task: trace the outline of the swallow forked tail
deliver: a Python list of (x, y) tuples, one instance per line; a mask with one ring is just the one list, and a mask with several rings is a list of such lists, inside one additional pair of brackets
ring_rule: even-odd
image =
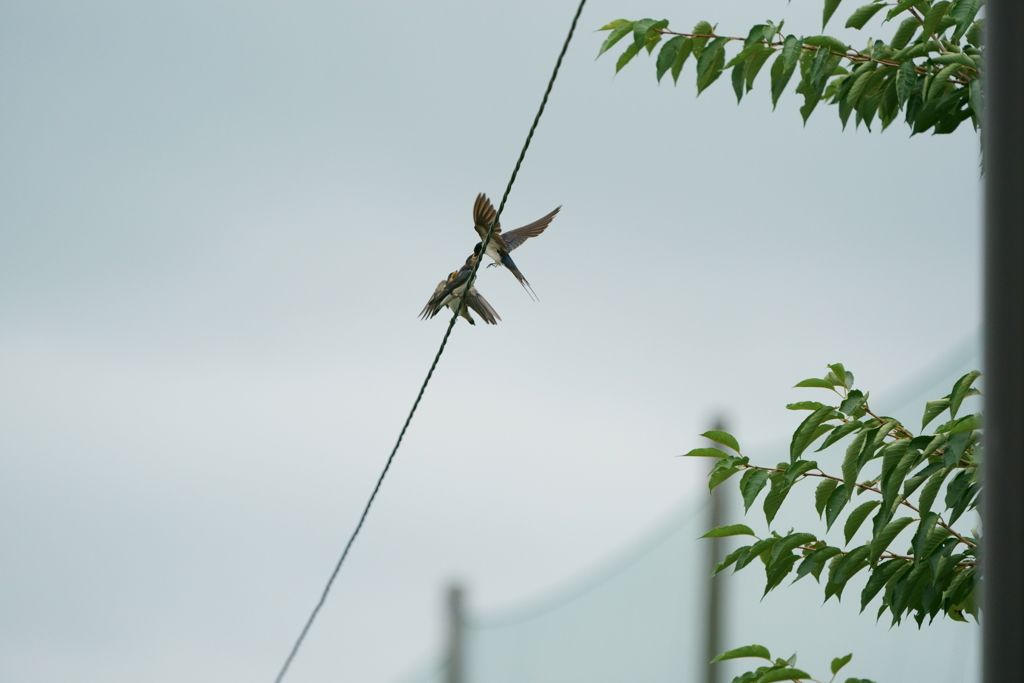
[(509, 255), (507, 253), (502, 255), (501, 262), (508, 270), (510, 270), (522, 286), (535, 301), (539, 301), (539, 298), (532, 289), (532, 287), (520, 271)]

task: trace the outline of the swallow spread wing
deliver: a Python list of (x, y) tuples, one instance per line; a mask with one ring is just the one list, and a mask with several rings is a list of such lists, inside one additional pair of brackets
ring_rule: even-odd
[(460, 315), (467, 320), (470, 324), (475, 325), (475, 321), (469, 313), (469, 309), (473, 310), (488, 324), (496, 324), (500, 317), (486, 299), (470, 283), (467, 291), (467, 285), (476, 257), (475, 253), (468, 258), (465, 265), (458, 271), (452, 272), (447, 279), (440, 282), (435, 289), (434, 293), (420, 314), (420, 319), (428, 319), (434, 317), (443, 308), (447, 306), (453, 312), (457, 310), (460, 302), (465, 295), (466, 300)]
[[(500, 224), (496, 224), (485, 253), (495, 262), (490, 265), (502, 265), (510, 270), (523, 287), (536, 298), (531, 286), (508, 254), (528, 239), (542, 233), (560, 210), (561, 206), (534, 222), (506, 233), (501, 232)], [(475, 200), (473, 213), (474, 227), (482, 242), (476, 246), (478, 250), (496, 216), (495, 209), (485, 194), (480, 193)]]

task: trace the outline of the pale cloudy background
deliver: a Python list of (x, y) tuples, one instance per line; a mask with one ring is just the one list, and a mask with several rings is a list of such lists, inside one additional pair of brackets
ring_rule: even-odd
[[(461, 263), (476, 240), (468, 221), (476, 192), (500, 198), (575, 8), (573, 3), (245, 4), (3, 4), (0, 16), (0, 679), (12, 681), (247, 681), (272, 679), (312, 607), (367, 497), (443, 334), (446, 319), (415, 319), (437, 281)], [(806, 35), (820, 30), (820, 3), (590, 3), (502, 220), (510, 228), (564, 205), (549, 231), (515, 254), (541, 299), (532, 303), (508, 273), (485, 271), (478, 285), (504, 319), (497, 327), (458, 325), (376, 506), (290, 676), (293, 681), (390, 681), (435, 651), (440, 639), (440, 588), (452, 576), (468, 582), (474, 610), (506, 609), (580, 575), (704, 489), (699, 466), (676, 459), (722, 410), (744, 442), (765, 442), (789, 433), (801, 416), (784, 411), (795, 382), (840, 359), (879, 397), (959, 345), (980, 320), (978, 140), (968, 125), (952, 136), (910, 138), (899, 122), (883, 134), (841, 129), (833, 108), (822, 105), (804, 128), (792, 95), (772, 115), (765, 74), (739, 108), (726, 78), (695, 99), (691, 63), (680, 88), (657, 84), (646, 56), (613, 78), (614, 56), (593, 61), (602, 36), (591, 31), (614, 17), (668, 17), (684, 28), (706, 18), (735, 35), (769, 16)]]

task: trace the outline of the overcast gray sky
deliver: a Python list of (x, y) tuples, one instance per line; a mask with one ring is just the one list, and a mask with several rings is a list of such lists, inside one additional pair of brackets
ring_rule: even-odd
[[(13, 681), (246, 681), (272, 678), (309, 613), (375, 481), (445, 330), (445, 315), (423, 323), (416, 316), (440, 278), (460, 265), (476, 241), (469, 218), (477, 191), (500, 198), (571, 19), (575, 3), (113, 4), (3, 2), (0, 16), (0, 678)], [(726, 78), (696, 99), (691, 63), (678, 88), (658, 83), (646, 56), (613, 78), (614, 56), (593, 60), (603, 36), (592, 31), (613, 18), (667, 17), (684, 28), (706, 18), (731, 35), (769, 17), (804, 35), (820, 30), (820, 3), (752, 2), (592, 2), (585, 14), (501, 222), (508, 229), (564, 206), (549, 230), (515, 254), (541, 301), (532, 302), (507, 272), (483, 271), (477, 285), (503, 319), (497, 327), (458, 325), (367, 524), (292, 673), (295, 680), (391, 681), (437, 647), (442, 583), (455, 575), (468, 581), (474, 610), (507, 609), (584, 572), (705, 488), (699, 465), (678, 460), (721, 410), (744, 443), (767, 442), (791, 432), (801, 416), (786, 411), (794, 383), (840, 360), (879, 398), (956, 346), (980, 323), (978, 140), (968, 124), (951, 136), (910, 136), (901, 122), (884, 133), (842, 130), (833, 108), (822, 105), (803, 127), (797, 96), (786, 95), (772, 114), (765, 73), (740, 107)], [(889, 34), (877, 15), (866, 34)]]

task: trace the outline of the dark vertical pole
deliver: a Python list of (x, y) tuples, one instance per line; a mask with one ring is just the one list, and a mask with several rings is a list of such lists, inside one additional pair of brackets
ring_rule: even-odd
[[(704, 656), (705, 668), (704, 683), (719, 683), (723, 680), (722, 665), (710, 663), (712, 659), (722, 652), (721, 642), (722, 628), (724, 620), (723, 606), (724, 598), (724, 576), (711, 577), (715, 565), (721, 560), (724, 545), (721, 538), (704, 539), (706, 552), (704, 577), (708, 577), (705, 607), (704, 633), (705, 641)], [(707, 530), (725, 525), (725, 485), (721, 485), (711, 492), (711, 499), (708, 511)], [(724, 421), (720, 419), (715, 422), (714, 429), (725, 430)]]
[(465, 683), (464, 670), (464, 593), (462, 587), (457, 584), (452, 584), (449, 588), (446, 595), (447, 631), (447, 652), (445, 664), (445, 683)]
[(1024, 48), (1024, 2), (1020, 0), (990, 0), (986, 5), (986, 112), (983, 130), (985, 162), (985, 424), (983, 589), (983, 680), (987, 683), (1018, 683), (1024, 680), (1024, 133)]

